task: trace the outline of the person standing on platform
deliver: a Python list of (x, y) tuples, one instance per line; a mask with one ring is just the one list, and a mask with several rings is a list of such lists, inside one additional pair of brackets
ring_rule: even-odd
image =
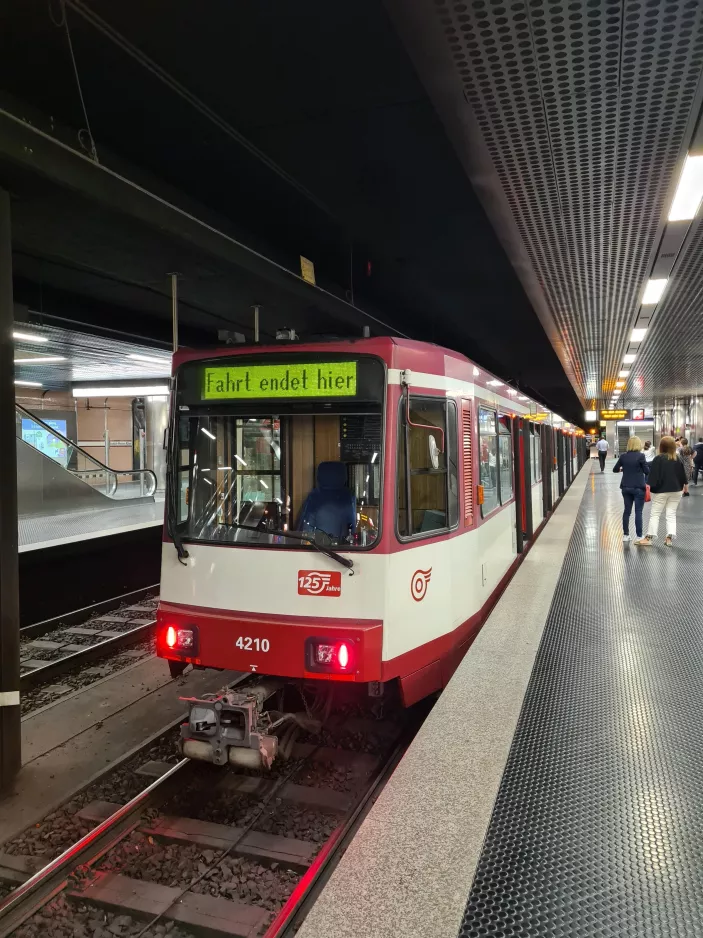
[(679, 458), (683, 464), (686, 476), (686, 484), (683, 490), (683, 497), (689, 496), (689, 491), (688, 484), (691, 480), (693, 451), (686, 438), (682, 438), (680, 442), (680, 447), (678, 453)]
[(657, 536), (661, 515), (665, 511), (666, 521), (666, 529), (665, 546), (672, 547), (676, 531), (676, 513), (682, 497), (682, 491), (686, 482), (686, 478), (683, 464), (677, 456), (675, 439), (668, 436), (660, 440), (659, 453), (650, 466), (649, 483), (652, 495), (650, 520), (647, 535), (635, 541), (636, 546), (651, 546), (654, 537)]
[(600, 465), (600, 469), (601, 473), (604, 472), (606, 458), (609, 447), (608, 442), (604, 439), (599, 439), (596, 445), (597, 447), (599, 461)]
[(648, 463), (652, 462), (656, 455), (656, 450), (652, 445), (651, 441), (647, 440), (644, 444), (644, 448), (643, 453), (644, 453), (645, 459)]
[(694, 444), (693, 449), (693, 461), (692, 480), (694, 485), (697, 485), (698, 477), (699, 472), (703, 471), (703, 437), (698, 437), (698, 443)]
[(635, 527), (637, 539), (641, 539), (643, 534), (642, 517), (645, 495), (646, 479), (651, 468), (642, 451), (642, 442), (637, 436), (629, 437), (626, 453), (620, 455), (613, 469), (615, 473), (623, 472), (623, 477), (620, 486), (624, 502), (623, 521), (623, 541), (628, 543), (631, 539), (629, 532), (629, 522), (633, 504), (635, 508)]

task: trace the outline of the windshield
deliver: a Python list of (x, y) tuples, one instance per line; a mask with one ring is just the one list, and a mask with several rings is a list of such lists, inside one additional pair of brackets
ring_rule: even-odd
[(305, 547), (305, 542), (284, 536), (286, 531), (309, 534), (320, 546), (371, 547), (378, 536), (381, 485), (382, 437), (381, 407), (362, 413), (277, 414), (261, 413), (247, 417), (229, 414), (179, 416), (179, 485), (178, 530), (183, 539), (247, 545)]

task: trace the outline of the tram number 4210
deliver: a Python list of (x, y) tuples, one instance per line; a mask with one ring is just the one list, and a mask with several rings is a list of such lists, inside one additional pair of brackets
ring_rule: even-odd
[(246, 651), (253, 651), (268, 652), (270, 648), (270, 644), (269, 640), (265, 638), (261, 639), (257, 638), (239, 636), (235, 643), (236, 647)]

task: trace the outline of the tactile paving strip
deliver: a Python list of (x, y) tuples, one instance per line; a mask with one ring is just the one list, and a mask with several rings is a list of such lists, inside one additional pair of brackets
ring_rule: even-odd
[(703, 936), (703, 502), (703, 485), (682, 501), (678, 516), (679, 536), (672, 551), (659, 540), (651, 549), (622, 543), (622, 504), (617, 477), (609, 471), (590, 478), (551, 608), (459, 934), (461, 938), (524, 936)]

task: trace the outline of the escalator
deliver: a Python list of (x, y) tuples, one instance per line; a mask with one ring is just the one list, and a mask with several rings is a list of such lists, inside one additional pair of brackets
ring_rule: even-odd
[(21, 515), (111, 507), (130, 506), (142, 503), (153, 503), (157, 484), (156, 474), (149, 469), (116, 470), (109, 468), (66, 437), (56, 425), (57, 421), (45, 422), (16, 403), (17, 468), (18, 482), (18, 510)]

